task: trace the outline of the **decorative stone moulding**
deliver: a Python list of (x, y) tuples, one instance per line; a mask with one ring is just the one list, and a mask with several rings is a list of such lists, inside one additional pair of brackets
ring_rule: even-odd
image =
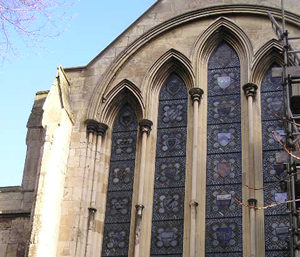
[(86, 121), (87, 127), (87, 134), (91, 133), (99, 135), (104, 136), (108, 127), (106, 124), (97, 122), (96, 120), (89, 119)]
[(255, 97), (256, 95), (256, 94), (258, 87), (256, 84), (252, 83), (246, 83), (243, 87), (244, 92), (246, 96), (247, 97), (252, 96), (250, 97)]
[(204, 92), (201, 88), (193, 88), (189, 90), (189, 94), (190, 94), (193, 101), (193, 102), (196, 101), (200, 101), (200, 99), (201, 99)]
[(150, 120), (146, 119), (142, 119), (139, 123), (141, 133), (142, 132), (146, 132), (148, 134), (150, 133), (152, 125), (153, 125), (153, 122)]
[(88, 135), (90, 133), (96, 133), (97, 131), (98, 124), (100, 124), (95, 120), (89, 119), (86, 121), (87, 127), (87, 131)]
[(98, 123), (97, 132), (98, 135), (103, 136), (104, 136), (108, 128), (108, 126), (106, 124), (102, 123)]

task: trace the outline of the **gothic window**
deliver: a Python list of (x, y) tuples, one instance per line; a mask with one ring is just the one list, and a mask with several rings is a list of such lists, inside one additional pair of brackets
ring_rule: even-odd
[[(268, 70), (263, 79), (261, 89), (262, 128), (263, 150), (263, 159), (264, 193), (264, 201), (266, 205), (283, 202), (287, 200), (287, 192), (284, 184), (277, 183), (281, 179), (286, 175), (283, 169), (283, 164), (276, 164), (276, 154), (282, 152), (282, 148), (277, 142), (272, 132), (274, 131), (281, 140), (285, 140), (283, 124), (278, 117), (282, 117), (284, 112), (283, 103), (283, 94), (281, 82), (281, 78), (272, 78), (271, 73), (272, 67)], [(283, 204), (277, 207), (271, 208), (265, 210), (265, 239), (266, 255), (267, 257), (282, 256), (290, 256), (288, 251), (289, 245), (288, 240), (289, 218), (287, 214), (287, 206)]]
[(132, 202), (132, 195), (134, 176), (136, 149), (137, 125), (137, 119), (133, 110), (129, 105), (125, 105), (119, 112), (114, 123), (113, 129), (110, 167), (109, 174), (108, 188), (107, 193), (106, 208), (102, 254), (103, 257), (107, 256), (122, 257), (128, 256), (130, 225)]
[(160, 92), (159, 102), (158, 123), (158, 130), (156, 152), (156, 161), (154, 191), (152, 231), (151, 246), (151, 256), (162, 256), (166, 255), (174, 257), (182, 257), (183, 247), (184, 206), (185, 188), (186, 138), (187, 110), (187, 89), (184, 83), (176, 74), (172, 74), (167, 80)]
[(241, 183), (242, 179), (241, 162), (241, 129), (240, 84), (240, 61), (235, 51), (226, 43), (222, 42), (213, 53), (208, 62), (208, 96), (207, 153), (206, 207), (206, 256), (237, 256), (242, 257), (242, 208), (234, 201), (234, 197), (242, 199)]

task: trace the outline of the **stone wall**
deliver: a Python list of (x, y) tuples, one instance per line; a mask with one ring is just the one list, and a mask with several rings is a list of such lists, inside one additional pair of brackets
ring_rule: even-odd
[(0, 215), (0, 257), (24, 257), (25, 255), (26, 246), (28, 242), (30, 234), (30, 214), (19, 214), (15, 213), (15, 214)]

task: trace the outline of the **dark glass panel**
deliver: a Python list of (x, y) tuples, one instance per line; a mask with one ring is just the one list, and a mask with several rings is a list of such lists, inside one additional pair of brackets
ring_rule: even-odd
[(184, 204), (185, 190), (186, 134), (187, 112), (187, 88), (181, 79), (173, 73), (167, 80), (160, 92), (156, 154), (156, 162), (153, 209), (151, 252), (151, 257), (172, 256), (182, 256), (183, 246)]
[(208, 68), (211, 69), (220, 69), (234, 67), (240, 67), (240, 62), (238, 57), (234, 49), (226, 43), (222, 42), (214, 51), (211, 56), (208, 63)]
[(231, 124), (227, 124), (209, 125), (208, 128), (208, 154), (223, 153), (236, 152), (240, 152), (240, 124), (238, 123), (233, 123)]
[(234, 200), (234, 196), (242, 200), (241, 180), (242, 182), (241, 161), (241, 118), (240, 95), (241, 88), (240, 81), (240, 68), (239, 59), (235, 51), (227, 44), (223, 42), (219, 45), (210, 58), (208, 68), (208, 114), (207, 137), (207, 160), (206, 193), (206, 252), (205, 256), (242, 256), (242, 208)]
[(112, 138), (112, 146), (108, 185), (106, 207), (104, 231), (102, 250), (102, 256), (119, 257), (124, 257), (128, 256), (128, 252), (130, 228), (130, 224), (132, 203), (132, 193), (134, 177), (134, 170), (136, 149), (137, 123), (137, 119), (133, 110), (129, 105), (125, 105), (120, 111), (114, 122)]
[(262, 92), (278, 91), (282, 91), (282, 81), (280, 77), (274, 78), (272, 76), (272, 68), (277, 67), (279, 67), (279, 65), (274, 64), (266, 73), (262, 81), (261, 93)]
[(240, 113), (240, 100), (238, 99), (234, 96), (217, 96), (219, 97), (215, 97), (212, 99), (214, 100), (209, 102), (208, 111), (208, 123), (210, 124), (231, 123), (235, 123), (239, 121)]
[[(266, 243), (266, 251), (272, 250), (285, 250), (287, 251), (290, 245), (289, 240), (290, 240), (289, 236), (289, 232), (287, 230), (289, 227), (289, 219), (287, 215), (275, 215), (273, 216), (267, 216), (265, 217)], [(283, 252), (279, 251), (275, 253), (280, 254)]]
[(262, 120), (278, 120), (279, 117), (283, 117), (284, 111), (283, 99), (283, 95), (282, 91), (279, 91), (275, 92), (270, 92), (262, 93), (262, 100), (263, 98), (262, 105)]
[(170, 158), (157, 158), (156, 163), (155, 184), (155, 188), (163, 188), (180, 187), (184, 187), (185, 179), (185, 157), (174, 157)]
[[(242, 225), (241, 218), (225, 218), (221, 219), (211, 219), (207, 220), (206, 225), (207, 240), (206, 241), (206, 253), (230, 253), (241, 252), (242, 248)], [(242, 252), (241, 254), (236, 256), (242, 256)]]
[(151, 256), (169, 256), (175, 254), (182, 256), (183, 246), (183, 220), (169, 220), (167, 221), (161, 221), (159, 222), (153, 221), (152, 226), (151, 249)]
[(206, 194), (206, 203), (207, 201), (206, 210), (207, 214), (206, 215), (207, 218), (217, 218), (230, 217), (234, 217), (238, 216), (242, 214), (242, 210), (239, 204), (234, 200), (234, 196), (241, 200), (241, 194), (240, 185), (224, 185), (220, 186), (216, 186), (212, 187), (212, 186), (208, 187)]
[(229, 95), (240, 94), (240, 69), (236, 67), (234, 68), (230, 68), (214, 70), (209, 70), (208, 73), (208, 82), (210, 86), (208, 89), (208, 95), (211, 96), (218, 95), (220, 96), (225, 95)]
[(184, 83), (180, 77), (173, 73), (170, 76), (167, 80), (163, 87), (161, 89), (160, 93), (159, 100), (171, 100), (173, 101), (177, 99), (181, 100), (182, 99), (187, 99), (187, 92), (186, 87)]
[(240, 184), (242, 180), (241, 171), (241, 158), (240, 153), (235, 153), (233, 154), (229, 154), (207, 155), (207, 185), (236, 184)]
[[(276, 154), (284, 151), (272, 133), (274, 130), (281, 141), (285, 142), (285, 136), (283, 123), (280, 119), (283, 115), (283, 94), (281, 82), (281, 78), (272, 78), (272, 67), (279, 67), (275, 63), (266, 73), (262, 81), (261, 90), (261, 105), (263, 144), (263, 160), (264, 188), (264, 203), (267, 205), (285, 202), (287, 198), (287, 193), (284, 183), (278, 183), (278, 181), (284, 177), (284, 166), (276, 164)], [(265, 239), (266, 257), (285, 256), (289, 256), (288, 244), (289, 235), (284, 239), (284, 235), (289, 226), (289, 219), (287, 213), (287, 204), (282, 204), (275, 207), (269, 208), (265, 210)]]
[(159, 106), (158, 126), (159, 128), (163, 128), (180, 127), (185, 126), (186, 122), (186, 110), (185, 106), (186, 100), (184, 99), (182, 100), (175, 100), (161, 101), (161, 103)]

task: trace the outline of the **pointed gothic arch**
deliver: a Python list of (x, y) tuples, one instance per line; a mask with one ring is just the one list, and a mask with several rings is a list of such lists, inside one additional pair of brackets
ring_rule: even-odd
[(138, 120), (142, 119), (144, 116), (144, 109), (145, 107), (142, 98), (141, 92), (138, 87), (129, 80), (126, 79), (122, 81), (102, 98), (105, 102), (103, 107), (100, 112), (99, 120), (111, 126), (112, 126), (114, 120), (117, 114), (122, 106), (127, 103), (135, 110)]
[(278, 40), (274, 39), (272, 39), (266, 43), (255, 53), (252, 68), (252, 72), (250, 76), (250, 81), (251, 81), (256, 84), (260, 87), (262, 81), (265, 74), (272, 64), (275, 63), (281, 65), (283, 64), (283, 60), (282, 55), (280, 52), (282, 49), (282, 47)]
[[(226, 42), (236, 51), (238, 55), (243, 66), (247, 67), (247, 63), (251, 63), (251, 59), (253, 55), (253, 48), (250, 40), (244, 31), (237, 25), (229, 19), (224, 17), (220, 17), (211, 24), (199, 37), (196, 41), (193, 49), (192, 58), (192, 63), (196, 71), (199, 71), (203, 69), (206, 70), (206, 66), (211, 55), (214, 50), (222, 40)], [(200, 76), (195, 76), (198, 78)]]
[(173, 73), (177, 74), (182, 80), (185, 84), (188, 90), (194, 87), (195, 83), (195, 76), (191, 61), (182, 53), (174, 49), (170, 49), (159, 58), (155, 61), (146, 74), (142, 84), (142, 91), (146, 91), (145, 93), (148, 97), (146, 101), (147, 103), (147, 110), (151, 110), (156, 104), (151, 99), (157, 99), (161, 88), (169, 76)]

